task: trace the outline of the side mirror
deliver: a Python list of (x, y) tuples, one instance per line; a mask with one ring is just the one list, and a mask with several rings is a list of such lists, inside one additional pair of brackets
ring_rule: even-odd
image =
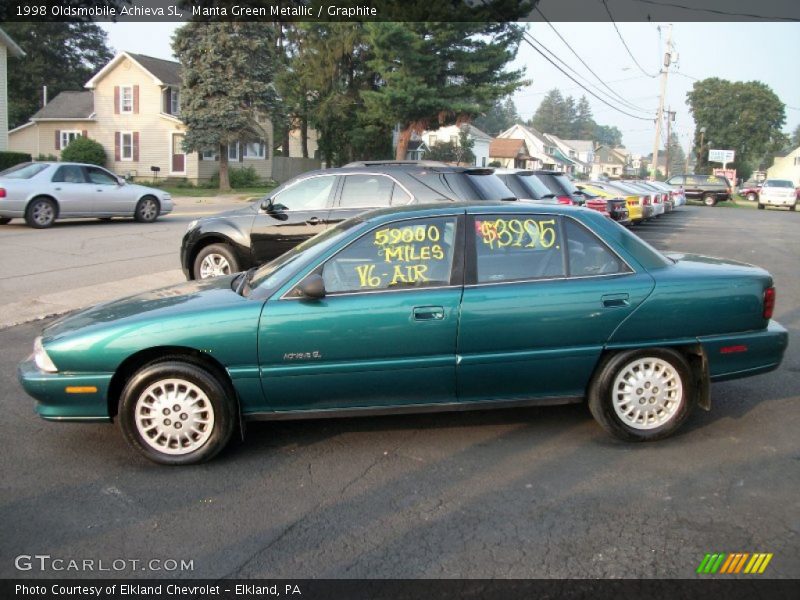
[(117, 183), (120, 187), (121, 186), (126, 184), (126, 180), (122, 177), (117, 177)]
[(324, 281), (321, 275), (317, 274), (312, 274), (304, 279), (299, 285), (298, 288), (303, 297), (310, 299), (323, 299), (326, 295)]
[(266, 197), (268, 198), (263, 199), (260, 205), (260, 209), (266, 212), (270, 212), (272, 209), (273, 205), (273, 201), (271, 197)]

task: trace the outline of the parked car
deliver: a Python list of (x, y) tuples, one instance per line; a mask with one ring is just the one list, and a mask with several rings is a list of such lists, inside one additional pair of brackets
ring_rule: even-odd
[(779, 367), (788, 342), (787, 330), (771, 319), (775, 301), (774, 281), (766, 270), (742, 263), (687, 254), (662, 255), (637, 236), (592, 210), (511, 201), (412, 206), (370, 212), (337, 225), (262, 267), (238, 274), (152, 291), (78, 312), (46, 326), (30, 357), (19, 365), (19, 379), (43, 418), (58, 421), (119, 420), (124, 437), (139, 453), (160, 464), (190, 464), (210, 459), (226, 445), (240, 421), (495, 408), (585, 401), (602, 428), (625, 441), (657, 440), (675, 432), (697, 406), (710, 409), (709, 383), (767, 372)]
[(515, 195), (494, 173), (492, 169), (457, 167), (429, 161), (372, 161), (353, 163), (342, 168), (312, 171), (298, 176), (277, 188), (262, 200), (246, 207), (193, 221), (183, 237), (180, 254), (182, 269), (188, 279), (202, 279), (237, 272), (268, 262), (302, 242), (346, 219), (374, 208), (431, 202), (450, 202), (460, 200), (515, 200)]
[(759, 197), (761, 187), (763, 182), (759, 182), (754, 180), (748, 180), (742, 184), (738, 192), (739, 195), (752, 202), (757, 202)]
[(645, 185), (640, 184), (639, 182), (626, 180), (624, 184), (629, 187), (640, 192), (648, 195), (654, 208), (654, 216), (657, 217), (665, 214), (666, 210), (664, 202), (664, 195), (661, 191)]
[(672, 192), (671, 188), (668, 190), (661, 187), (655, 182), (651, 181), (637, 180), (634, 183), (645, 189), (653, 190), (660, 195), (660, 200), (663, 206), (664, 213), (670, 213), (674, 208), (674, 202), (672, 199)]
[(496, 168), (495, 173), (502, 182), (513, 192), (517, 199), (524, 200), (530, 200), (542, 203), (572, 203), (571, 201), (559, 200), (553, 192), (530, 170), (506, 168)]
[(657, 181), (650, 181), (649, 183), (657, 188), (665, 191), (669, 194), (673, 204), (673, 208), (685, 205), (686, 201), (684, 192), (681, 187), (675, 187), (670, 185), (665, 182)]
[(628, 185), (624, 182), (617, 180), (612, 180), (608, 181), (590, 181), (589, 185), (596, 186), (609, 192), (623, 195), (626, 199), (631, 198), (638, 198), (638, 204), (641, 210), (642, 220), (648, 220), (656, 216), (656, 209), (653, 200), (653, 194)]
[(678, 186), (683, 187), (686, 199), (701, 200), (705, 205), (714, 207), (718, 202), (732, 200), (732, 190), (730, 182), (723, 176), (692, 174), (676, 175), (669, 178), (666, 183), (672, 186)]
[(75, 163), (43, 162), (30, 162), (17, 165), (0, 173), (0, 224), (7, 224), (14, 218), (24, 218), (28, 225), (35, 228), (48, 228), (57, 220), (71, 218), (91, 218), (110, 219), (114, 217), (132, 217), (141, 222), (154, 222), (159, 216), (171, 213), (173, 206), (171, 196), (166, 192), (153, 188), (129, 183), (105, 169), (94, 165)]
[(558, 199), (560, 203), (565, 204), (579, 205), (583, 204), (585, 200), (585, 196), (574, 184), (565, 173), (559, 171), (547, 170), (536, 170), (532, 173), (539, 178)]
[(582, 183), (577, 186), (585, 192), (610, 200), (622, 200), (627, 208), (630, 222), (632, 224), (640, 223), (644, 218), (641, 204), (641, 197), (633, 194), (629, 195), (623, 195), (618, 191), (612, 191), (603, 187), (590, 183)]
[(618, 196), (608, 197), (602, 194), (595, 194), (588, 189), (583, 187), (578, 187), (579, 191), (583, 194), (585, 200), (583, 206), (596, 210), (604, 214), (613, 220), (624, 226), (629, 226), (631, 223), (630, 214), (625, 199)]
[(787, 206), (792, 211), (796, 210), (798, 199), (798, 193), (791, 180), (773, 179), (767, 179), (763, 183), (758, 200), (758, 209), (764, 209), (768, 206)]

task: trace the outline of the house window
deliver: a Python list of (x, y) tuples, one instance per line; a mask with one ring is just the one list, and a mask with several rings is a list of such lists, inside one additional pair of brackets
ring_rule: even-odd
[(239, 161), (239, 146), (238, 142), (236, 142), (228, 145), (228, 157), (229, 161)]
[(62, 150), (68, 146), (70, 142), (79, 137), (81, 137), (81, 131), (73, 130), (62, 130), (60, 133), (60, 147)]
[(265, 144), (261, 142), (254, 143), (249, 143), (243, 144), (244, 152), (244, 159), (261, 159), (265, 158)]
[(120, 132), (120, 157), (122, 161), (133, 161), (133, 132)]
[(207, 149), (202, 151), (202, 159), (204, 160), (208, 160), (213, 161), (217, 159), (217, 154), (215, 149)]
[(133, 113), (133, 86), (120, 86), (120, 113)]
[(170, 88), (170, 113), (173, 115), (180, 115), (180, 97), (179, 90), (174, 88)]

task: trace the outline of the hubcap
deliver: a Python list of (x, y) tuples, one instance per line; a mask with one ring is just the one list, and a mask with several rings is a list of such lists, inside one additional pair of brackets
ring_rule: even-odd
[(231, 268), (227, 258), (220, 254), (212, 253), (203, 258), (201, 262), (200, 277), (202, 279), (230, 274)]
[(145, 220), (151, 220), (155, 218), (157, 213), (157, 208), (156, 203), (152, 199), (144, 200), (141, 206), (140, 213), (141, 217)]
[(635, 429), (644, 430), (654, 429), (670, 421), (677, 413), (683, 401), (683, 388), (681, 379), (675, 368), (668, 362), (660, 358), (646, 357), (632, 362), (625, 366), (615, 378), (612, 390), (612, 401), (615, 412), (622, 422)]
[(45, 225), (51, 222), (54, 217), (54, 211), (52, 205), (48, 202), (40, 202), (33, 206), (33, 217), (35, 222), (40, 225)]
[(157, 451), (171, 455), (182, 455), (195, 451), (206, 443), (214, 428), (214, 413), (213, 408), (207, 396), (199, 387), (188, 381), (181, 379), (164, 379), (151, 384), (138, 398), (135, 409), (135, 419), (137, 429), (145, 443)]

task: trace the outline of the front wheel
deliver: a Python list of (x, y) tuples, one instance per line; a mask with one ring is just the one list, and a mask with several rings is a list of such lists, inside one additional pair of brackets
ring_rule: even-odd
[(758, 204), (758, 208), (759, 210), (763, 210), (765, 209), (765, 205), (761, 203)]
[(755, 202), (759, 199), (758, 198), (757, 194), (751, 192), (747, 194), (746, 198), (748, 201)]
[(240, 269), (239, 263), (231, 247), (226, 244), (212, 244), (202, 249), (198, 254), (194, 262), (194, 275), (196, 279), (206, 279), (238, 272)]
[(234, 405), (222, 383), (206, 369), (194, 364), (177, 360), (168, 360), (145, 366), (128, 381), (121, 395), (119, 408), (120, 424), (126, 441), (137, 451), (153, 462), (168, 465), (185, 465), (203, 462), (213, 458), (229, 441), (236, 421)]
[(708, 195), (703, 196), (703, 203), (707, 206), (713, 207), (717, 205), (717, 200), (715, 196), (710, 194), (706, 194)]
[(26, 223), (31, 227), (40, 229), (49, 227), (55, 222), (57, 214), (57, 208), (55, 202), (49, 198), (44, 198), (40, 197), (32, 200), (27, 207), (25, 217)]
[(612, 355), (600, 366), (592, 382), (589, 392), (589, 407), (593, 416), (604, 429), (616, 437), (626, 441), (647, 441), (665, 438), (675, 432), (690, 414), (695, 401), (693, 391), (691, 371), (686, 359), (676, 351), (668, 349), (648, 349), (627, 351)]
[(159, 215), (160, 211), (159, 201), (149, 195), (139, 200), (135, 208), (134, 217), (136, 221), (140, 222), (149, 223), (155, 221)]

